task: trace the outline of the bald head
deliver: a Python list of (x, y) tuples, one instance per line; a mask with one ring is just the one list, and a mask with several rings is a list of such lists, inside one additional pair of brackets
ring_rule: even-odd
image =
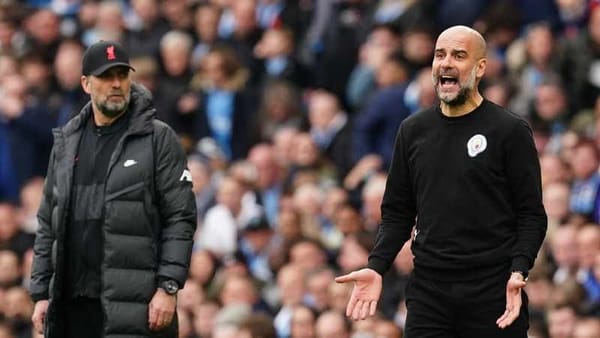
[(444, 39), (449, 39), (453, 40), (458, 39), (467, 41), (469, 46), (471, 47), (472, 51), (476, 58), (481, 58), (485, 57), (487, 48), (485, 40), (481, 34), (475, 30), (467, 26), (461, 25), (456, 25), (448, 28), (441, 33), (438, 38), (438, 41)]
[(432, 64), (432, 78), (435, 89), (441, 102), (442, 113), (449, 116), (459, 116), (470, 112), (482, 102), (483, 98), (476, 87), (484, 75), (487, 61), (485, 57), (486, 51), (486, 44), (484, 39), (477, 31), (465, 26), (454, 26), (447, 29), (440, 34), (436, 42), (434, 57)]

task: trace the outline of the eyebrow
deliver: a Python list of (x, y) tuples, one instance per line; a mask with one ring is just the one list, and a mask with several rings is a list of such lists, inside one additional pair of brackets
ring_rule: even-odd
[[(465, 49), (452, 49), (450, 53), (452, 54), (456, 54), (460, 53), (469, 54), (467, 50)], [(435, 48), (435, 53), (439, 52), (443, 52), (447, 51), (443, 48), (437, 48), (436, 50)]]

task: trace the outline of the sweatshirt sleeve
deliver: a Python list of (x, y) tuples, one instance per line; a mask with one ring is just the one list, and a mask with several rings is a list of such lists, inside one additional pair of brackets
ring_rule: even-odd
[(509, 134), (505, 150), (505, 163), (511, 191), (513, 198), (513, 204), (517, 217), (517, 238), (512, 250), (512, 258), (511, 271), (520, 271), (527, 272), (532, 266), (545, 236), (547, 225), (547, 219), (542, 200), (541, 175), (539, 161), (531, 130), (528, 124), (521, 119)]
[(374, 248), (370, 253), (367, 267), (372, 269), (382, 275), (387, 271), (401, 248), (410, 237), (411, 231), (415, 222), (416, 210), (411, 181), (409, 173), (408, 159), (406, 149), (406, 144), (403, 131), (405, 124), (402, 124), (396, 137), (395, 147), (392, 160), (389, 171), (384, 195), (381, 208), (382, 212), (382, 221), (379, 227)]

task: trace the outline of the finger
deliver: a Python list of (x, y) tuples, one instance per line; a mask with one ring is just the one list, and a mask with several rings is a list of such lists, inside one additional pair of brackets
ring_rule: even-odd
[(370, 306), (370, 302), (368, 301), (364, 301), (361, 307), (360, 315), (360, 319), (362, 320), (366, 319), (369, 313)]
[(369, 314), (371, 316), (375, 315), (377, 307), (377, 303), (379, 302), (375, 301), (371, 301), (370, 305), (370, 309)]
[(511, 325), (518, 316), (518, 314), (514, 313), (511, 312), (500, 324), (499, 327), (503, 329)]
[(352, 318), (355, 322), (356, 321), (360, 318), (360, 311), (362, 307), (363, 301), (358, 301), (353, 310), (352, 314)]
[(155, 323), (157, 319), (158, 315), (158, 313), (156, 312), (152, 303), (150, 303), (149, 306), (149, 323)]
[(350, 300), (347, 306), (346, 311), (346, 316), (350, 318), (355, 307), (357, 302), (358, 302), (358, 298), (356, 296), (352, 295)]
[(512, 324), (519, 316), (519, 314), (520, 312), (518, 308), (517, 310), (511, 311), (510, 315), (505, 321), (506, 326), (508, 326)]
[(344, 283), (352, 281), (354, 281), (354, 278), (352, 277), (352, 273), (348, 273), (350, 274), (343, 275), (335, 278), (335, 282), (340, 283)]
[(507, 318), (509, 314), (509, 310), (507, 308), (504, 313), (497, 319), (496, 323), (500, 326), (501, 323)]
[(513, 323), (515, 319), (517, 319), (520, 313), (520, 311), (518, 307), (516, 308), (507, 308), (507, 309), (504, 316), (499, 319), (497, 323), (500, 328), (504, 328), (508, 326)]

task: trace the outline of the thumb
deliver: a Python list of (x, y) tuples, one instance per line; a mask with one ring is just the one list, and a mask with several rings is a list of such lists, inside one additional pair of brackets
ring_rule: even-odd
[(344, 283), (348, 282), (355, 281), (354, 274), (354, 272), (348, 274), (340, 276), (335, 278), (335, 282), (340, 283)]

